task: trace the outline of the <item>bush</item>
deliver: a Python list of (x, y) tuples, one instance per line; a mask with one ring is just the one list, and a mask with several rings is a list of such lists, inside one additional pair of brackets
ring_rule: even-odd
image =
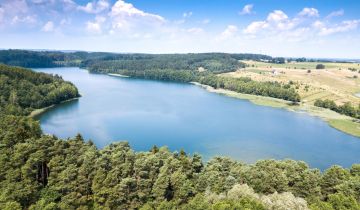
[(317, 64), (316, 67), (316, 69), (325, 69), (325, 65), (321, 64)]

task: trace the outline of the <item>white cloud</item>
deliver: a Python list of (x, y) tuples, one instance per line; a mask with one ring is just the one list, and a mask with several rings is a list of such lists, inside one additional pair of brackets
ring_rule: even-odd
[(283, 11), (279, 10), (274, 10), (273, 12), (269, 13), (268, 18), (267, 16), (267, 21), (270, 22), (278, 22), (283, 21), (288, 19), (288, 17)]
[(318, 30), (318, 34), (324, 36), (333, 34), (338, 33), (345, 32), (356, 29), (360, 24), (360, 20), (346, 20), (348, 21), (343, 21), (339, 24), (334, 24), (336, 25), (329, 26), (325, 23), (320, 21), (317, 21), (313, 23), (313, 27)]
[(123, 0), (118, 0), (113, 6), (111, 9), (110, 15), (113, 19), (112, 25), (114, 29), (126, 29), (137, 26), (151, 25), (160, 25), (164, 23), (165, 19), (159, 15), (154, 14), (145, 12), (139, 9), (135, 8), (132, 4), (124, 2)]
[(27, 2), (24, 0), (13, 0), (11, 1), (5, 1), (4, 3), (0, 3), (1, 13), (2, 16), (4, 21), (8, 21), (10, 24), (15, 16), (18, 16), (18, 18), (21, 18), (28, 13), (29, 9)]
[(308, 17), (319, 17), (319, 13), (317, 9), (313, 8), (303, 8), (303, 10), (298, 14), (299, 16)]
[(322, 21), (316, 20), (318, 21), (316, 21), (311, 25), (316, 29), (320, 29), (326, 26), (325, 25)]
[(42, 31), (46, 32), (50, 32), (54, 31), (54, 23), (52, 21), (48, 21), (42, 28)]
[(283, 11), (279, 10), (274, 10), (273, 12), (269, 13), (266, 20), (262, 21), (255, 21), (249, 24), (243, 31), (246, 34), (255, 34), (262, 31), (266, 29), (273, 31), (281, 31), (288, 30), (294, 28), (298, 21), (298, 19), (289, 19), (289, 18)]
[(97, 16), (93, 22), (92, 21), (88, 21), (86, 24), (86, 28), (90, 33), (101, 34), (102, 32), (102, 25), (106, 20), (106, 18), (101, 16)]
[(286, 35), (290, 35), (292, 36), (299, 33), (304, 33), (305, 29), (310, 27), (307, 24), (310, 18), (314, 18), (319, 17), (319, 13), (317, 9), (313, 8), (303, 8), (295, 17), (291, 18), (284, 12), (281, 10), (275, 10), (268, 14), (266, 20), (256, 21), (250, 23), (244, 30), (243, 28), (243, 33), (253, 35), (266, 31), (266, 34), (263, 35), (267, 36), (273, 35), (275, 36)]
[(73, 0), (62, 0), (63, 6), (62, 6), (64, 11), (68, 11), (76, 9), (78, 6)]
[(238, 27), (234, 25), (228, 25), (227, 27), (220, 35), (217, 39), (218, 40), (226, 40), (235, 36), (238, 31)]
[(13, 17), (11, 23), (14, 24), (23, 23), (30, 24), (34, 24), (38, 21), (36, 21), (36, 16), (32, 15), (31, 17), (31, 15), (25, 16), (24, 17), (18, 16), (17, 15)]
[(96, 2), (91, 2), (87, 3), (85, 6), (78, 6), (78, 9), (87, 13), (91, 13), (96, 14), (100, 13), (108, 9), (110, 6), (109, 2), (106, 0), (99, 0)]
[(10, 1), (4, 1), (6, 2), (2, 4), (2, 7), (5, 9), (6, 13), (11, 14), (9, 15), (14, 15), (22, 13), (26, 13), (30, 10), (29, 9), (27, 2), (24, 0), (14, 0)]
[[(350, 31), (356, 29), (360, 24), (360, 20), (349, 20), (341, 22), (342, 23), (332, 24), (328, 21), (321, 21), (319, 18), (319, 12), (314, 8), (305, 8), (297, 14), (294, 18), (289, 18), (287, 14), (280, 10), (275, 10), (269, 14), (265, 20), (259, 21), (255, 21), (249, 24), (243, 31), (244, 34), (251, 35), (250, 37), (261, 36), (268, 38), (272, 37), (276, 38), (280, 40), (289, 41), (302, 41), (306, 39), (310, 39), (311, 37), (332, 35), (332, 34)], [(344, 13), (338, 10), (336, 13), (332, 13), (332, 16), (342, 15)], [(315, 22), (312, 18), (316, 18)]]
[(188, 18), (192, 16), (194, 14), (191, 12), (192, 11), (183, 13), (183, 17), (186, 18)]
[(330, 18), (334, 17), (343, 16), (344, 14), (344, 10), (343, 9), (339, 9), (341, 10), (334, 11), (329, 14), (326, 18), (330, 19)]
[(255, 34), (260, 31), (260, 30), (265, 29), (269, 27), (269, 24), (265, 21), (257, 21), (253, 22), (246, 27), (243, 31), (245, 34)]
[(187, 29), (187, 32), (197, 35), (198, 34), (200, 34), (205, 31), (201, 28), (195, 27)]
[(248, 4), (244, 6), (242, 10), (242, 11), (239, 12), (240, 15), (244, 15), (253, 14), (252, 8), (253, 10), (253, 4)]

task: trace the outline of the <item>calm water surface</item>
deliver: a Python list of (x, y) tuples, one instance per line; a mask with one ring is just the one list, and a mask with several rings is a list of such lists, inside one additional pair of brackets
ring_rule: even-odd
[(59, 105), (38, 117), (44, 132), (54, 134), (62, 138), (72, 137), (80, 132), (86, 139), (92, 139), (99, 148), (103, 147), (115, 141), (127, 140), (135, 150), (148, 150), (154, 145), (162, 146), (166, 145), (172, 150), (178, 150), (182, 148), (191, 153), (198, 152), (206, 159), (216, 155), (222, 155), (252, 163), (259, 159), (266, 159), (270, 158), (281, 159), (288, 158), (307, 161), (311, 166), (323, 169), (335, 163), (347, 167), (356, 162), (360, 163), (360, 139), (340, 132), (332, 128), (320, 119), (304, 114), (255, 105), (245, 100), (236, 99), (208, 92), (194, 85), (123, 78), (97, 74), (91, 74), (87, 71), (77, 68), (36, 69), (36, 71), (60, 75), (66, 80), (72, 81), (78, 88), (82, 96), (79, 100)]

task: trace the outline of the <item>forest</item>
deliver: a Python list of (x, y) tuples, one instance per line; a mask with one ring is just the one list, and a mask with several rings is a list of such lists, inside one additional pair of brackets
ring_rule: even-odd
[(316, 106), (329, 109), (339, 113), (345, 115), (355, 118), (360, 119), (360, 105), (359, 103), (358, 107), (354, 107), (350, 102), (345, 103), (342, 105), (337, 105), (334, 101), (327, 99), (323, 100), (319, 99), (317, 99), (314, 104)]
[(79, 66), (81, 61), (86, 59), (90, 59), (101, 58), (112, 55), (112, 53), (92, 52), (91, 53), (78, 51), (74, 52), (50, 51), (41, 51), (21, 50), (0, 50), (0, 63), (15, 66), (25, 67), (30, 68), (44, 68), (51, 67), (74, 66)]
[(284, 85), (280, 83), (276, 82), (261, 82), (255, 81), (250, 78), (245, 77), (241, 78), (236, 78), (224, 77), (213, 75), (208, 76), (200, 77), (197, 81), (202, 84), (211, 86), (216, 89), (221, 88), (241, 93), (271, 97), (285, 100), (290, 101), (294, 103), (300, 102), (300, 97), (293, 87), (292, 89), (289, 85)]
[(215, 53), (205, 53), (173, 54), (150, 54), (128, 53), (87, 52), (77, 51), (73, 52), (51, 51), (10, 50), (0, 50), (0, 63), (16, 66), (34, 68), (68, 66), (81, 66), (96, 71), (101, 69), (101, 71), (118, 69), (127, 70), (162, 70), (166, 69), (179, 70), (197, 70), (200, 66), (210, 71), (217, 72), (223, 72), (232, 71), (243, 66), (238, 60), (248, 59), (255, 60), (268, 60), (272, 59), (270, 56), (258, 54), (237, 54)]
[[(101, 149), (97, 148), (91, 140), (86, 140), (79, 134), (73, 138), (60, 139), (55, 136), (43, 134), (38, 122), (26, 116), (27, 112), (22, 111), (41, 105), (33, 104), (37, 101), (30, 97), (26, 103), (17, 106), (22, 107), (10, 113), (4, 109), (0, 109), (0, 209), (10, 210), (17, 209), (138, 209), (214, 209), (218, 210), (233, 209), (304, 209), (325, 210), (360, 209), (360, 164), (354, 164), (349, 169), (338, 166), (333, 166), (322, 172), (317, 169), (310, 168), (305, 162), (290, 160), (260, 160), (253, 164), (248, 164), (225, 157), (214, 157), (205, 163), (199, 154), (187, 154), (184, 150), (171, 151), (167, 148), (154, 146), (147, 151), (134, 151), (127, 142), (115, 142)], [(4, 107), (27, 97), (19, 93), (27, 87), (29, 93), (42, 94), (44, 101), (54, 91), (62, 92), (62, 84), (70, 84), (58, 77), (32, 72), (26, 69), (1, 65), (1, 83), (6, 89), (1, 88)], [(16, 90), (16, 95), (20, 100), (14, 100), (8, 90)], [(43, 92), (37, 92), (45, 86)], [(42, 102), (47, 105), (52, 102)], [(64, 99), (62, 94), (59, 100)]]
[(42, 108), (74, 98), (79, 97), (78, 89), (71, 83), (65, 81), (57, 75), (53, 76), (43, 73), (36, 73), (28, 69), (17, 67), (13, 67), (1, 64), (0, 65), (0, 111), (1, 113), (17, 115), (28, 115), (32, 110)]
[(81, 63), (81, 66), (95, 72), (109, 72), (119, 70), (137, 71), (150, 70), (181, 70), (202, 71), (200, 70), (218, 73), (229, 72), (234, 71), (245, 66), (245, 65), (234, 58), (230, 54), (218, 53), (203, 53), (201, 54), (160, 54), (156, 55), (144, 54), (139, 54), (119, 55), (109, 58), (94, 59), (86, 60)]
[(42, 134), (38, 122), (25, 117), (2, 115), (0, 125), (0, 197), (0, 209), (173, 209), (309, 209), (320, 210), (360, 209), (360, 164), (354, 164), (349, 170), (335, 165), (321, 173), (318, 169), (311, 169), (305, 162), (290, 160), (261, 160), (253, 164), (247, 164), (224, 157), (216, 157), (204, 163), (199, 154), (188, 154), (183, 150), (172, 152), (165, 147), (159, 148), (155, 146), (148, 151), (138, 152), (133, 151), (127, 142), (119, 142), (111, 144), (100, 150), (90, 141), (86, 141), (79, 135), (70, 139), (62, 140), (52, 136)]

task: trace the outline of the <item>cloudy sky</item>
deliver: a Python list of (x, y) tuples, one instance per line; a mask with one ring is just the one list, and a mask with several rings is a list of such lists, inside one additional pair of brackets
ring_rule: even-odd
[(0, 48), (77, 50), (123, 52), (165, 53), (204, 52), (240, 52), (261, 53), (275, 56), (352, 58), (360, 58), (360, 0), (287, 0), (139, 0), (0, 0)]

